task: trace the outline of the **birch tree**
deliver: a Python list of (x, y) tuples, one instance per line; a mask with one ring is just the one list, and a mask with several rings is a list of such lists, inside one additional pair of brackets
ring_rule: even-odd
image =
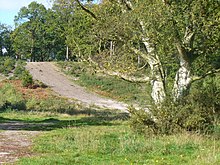
[[(219, 5), (219, 0), (185, 0), (181, 1), (169, 0), (157, 0), (153, 1), (147, 0), (140, 1), (134, 0), (103, 0), (95, 10), (87, 7), (79, 0), (74, 1), (87, 14), (96, 21), (93, 26), (94, 41), (96, 42), (98, 55), (94, 54), (89, 60), (99, 66), (99, 68), (109, 74), (118, 76), (129, 81), (138, 82), (150, 82), (152, 88), (151, 93), (152, 98), (155, 104), (159, 104), (163, 102), (168, 95), (172, 95), (173, 99), (177, 101), (188, 94), (192, 83), (202, 79), (208, 76), (219, 72), (219, 65), (215, 65), (219, 59), (219, 41), (220, 37), (219, 32), (219, 19), (220, 13), (218, 9)], [(142, 75), (135, 75), (135, 71), (143, 69)], [(144, 66), (139, 67), (140, 57)], [(112, 50), (114, 42), (114, 53)], [(172, 89), (169, 88), (172, 82)]]
[[(136, 57), (141, 56), (147, 65), (149, 73), (148, 71), (142, 80), (150, 81), (152, 89), (151, 95), (155, 103), (162, 103), (166, 96), (168, 94), (172, 92), (173, 99), (177, 101), (188, 94), (192, 83), (209, 75), (219, 72), (218, 66), (214, 66), (213, 64), (219, 57), (219, 9), (218, 11), (219, 1), (205, 1), (201, 0), (185, 1), (164, 1), (160, 0), (150, 1), (139, 1), (120, 0), (116, 1), (104, 1), (100, 9), (101, 21), (99, 25), (101, 30), (102, 28), (107, 29), (100, 33), (104, 38), (115, 40), (118, 44), (121, 43), (121, 47), (125, 47), (126, 52), (124, 54), (125, 56)], [(108, 73), (120, 76), (125, 79), (135, 81), (140, 81), (140, 78), (137, 79), (126, 76), (119, 71), (121, 69), (109, 70), (112, 66), (108, 68), (107, 67)], [(172, 91), (167, 89), (168, 83), (172, 82), (173, 84)], [(167, 78), (174, 78), (171, 82), (167, 82)], [(103, 12), (105, 7), (109, 8)], [(169, 72), (166, 71), (170, 68), (171, 68)], [(200, 67), (202, 66), (206, 66), (206, 68)]]

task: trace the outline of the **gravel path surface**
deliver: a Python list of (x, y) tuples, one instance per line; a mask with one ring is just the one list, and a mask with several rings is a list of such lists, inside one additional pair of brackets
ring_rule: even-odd
[(73, 81), (69, 80), (66, 76), (59, 71), (59, 70), (53, 63), (49, 62), (29, 62), (26, 67), (32, 75), (34, 79), (36, 79), (51, 87), (54, 91), (60, 95), (68, 98), (72, 98), (77, 100), (88, 105), (94, 105), (111, 109), (116, 109), (121, 110), (127, 112), (127, 105), (110, 99), (104, 98), (93, 93), (89, 92), (82, 87), (73, 83)]
[[(6, 164), (4, 163), (11, 164), (15, 163), (18, 159), (22, 157), (26, 157), (33, 156), (31, 152), (30, 148), (32, 144), (32, 140), (30, 140), (41, 132), (37, 131), (30, 131), (12, 130), (6, 130), (8, 131), (4, 131), (0, 132), (0, 164)], [(7, 128), (7, 124), (5, 122), (4, 126), (0, 126), (2, 127), (6, 126)]]

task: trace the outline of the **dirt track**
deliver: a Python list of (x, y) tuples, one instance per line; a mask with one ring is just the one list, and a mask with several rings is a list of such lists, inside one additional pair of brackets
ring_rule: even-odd
[[(30, 146), (32, 145), (32, 140), (30, 140), (41, 132), (35, 131), (29, 131), (15, 130), (11, 130), (9, 129), (0, 133), (0, 164), (4, 164), (5, 163), (9, 164), (13, 164), (21, 157), (27, 157), (32, 156), (32, 154), (30, 150)], [(0, 124), (1, 125), (1, 129), (3, 128), (7, 128), (7, 124), (9, 123), (3, 123), (5, 124)], [(11, 124), (10, 122), (10, 125), (15, 125), (18, 123), (16, 123)]]
[(75, 84), (59, 71), (59, 70), (53, 63), (47, 62), (29, 62), (26, 67), (30, 72), (32, 74), (33, 78), (38, 80), (51, 87), (54, 91), (60, 95), (68, 98), (72, 98), (77, 100), (88, 105), (94, 105), (111, 109), (118, 109), (123, 111), (127, 111), (127, 105), (123, 103), (120, 103), (116, 101), (101, 97), (96, 94), (87, 91), (83, 88)]

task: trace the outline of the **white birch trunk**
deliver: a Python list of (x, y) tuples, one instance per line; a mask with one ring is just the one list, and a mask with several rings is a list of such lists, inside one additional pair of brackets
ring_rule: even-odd
[(182, 97), (186, 95), (189, 91), (191, 83), (192, 78), (191, 77), (191, 73), (189, 69), (184, 65), (182, 65), (177, 72), (175, 78), (173, 90), (173, 96), (175, 101), (179, 100)]
[(66, 60), (69, 61), (69, 48), (70, 47), (66, 46)]
[(152, 80), (151, 82), (152, 86), (152, 90), (151, 95), (152, 98), (156, 104), (159, 104), (163, 102), (165, 98), (165, 94), (164, 85), (162, 81), (160, 81), (160, 78), (155, 79), (157, 80)]
[(184, 96), (188, 94), (190, 87), (192, 79), (190, 68), (190, 61), (188, 57), (187, 52), (183, 46), (180, 44), (178, 43), (176, 44), (179, 55), (180, 65), (180, 67), (176, 74), (174, 82), (173, 91), (173, 95), (174, 101), (178, 101), (180, 99)]
[[(160, 60), (156, 53), (154, 48), (150, 43), (148, 38), (143, 37), (142, 40), (143, 44), (144, 44), (147, 51), (147, 58), (146, 58), (149, 65), (151, 69), (151, 74), (153, 78), (151, 81), (152, 89), (151, 96), (155, 103), (155, 104), (159, 104), (163, 102), (166, 96), (165, 91), (164, 83), (163, 78), (164, 80), (163, 69)], [(148, 31), (146, 29), (143, 21), (140, 21), (140, 24), (143, 32), (144, 32)]]
[(151, 69), (151, 76), (152, 78), (151, 83), (152, 87), (151, 96), (155, 103), (155, 104), (159, 104), (163, 102), (166, 96), (165, 91), (163, 78), (162, 67), (159, 59), (155, 53), (154, 51), (155, 51), (153, 47), (149, 44), (148, 39), (142, 38), (144, 39), (142, 39), (148, 54), (145, 56), (147, 56), (147, 60), (149, 65)]
[[(166, 96), (165, 92), (164, 81), (163, 69), (160, 60), (155, 52), (155, 48), (149, 43), (151, 43), (149, 38), (143, 36), (142, 41), (145, 46), (147, 53), (148, 54), (143, 55), (142, 53), (142, 57), (146, 60), (149, 65), (151, 69), (151, 76), (152, 78), (151, 83), (152, 87), (151, 96), (154, 101), (155, 104), (159, 104), (163, 102)], [(122, 2), (118, 2), (120, 3), (118, 4), (125, 3), (128, 10), (133, 10), (133, 8), (132, 3), (128, 0), (126, 0)], [(147, 29), (146, 29), (143, 21), (139, 19), (139, 23), (141, 27), (143, 34), (147, 35)], [(127, 12), (125, 11), (124, 11), (122, 12)]]

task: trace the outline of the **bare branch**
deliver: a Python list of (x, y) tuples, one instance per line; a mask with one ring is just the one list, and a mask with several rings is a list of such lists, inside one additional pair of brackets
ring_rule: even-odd
[(128, 75), (118, 72), (107, 70), (101, 70), (97, 72), (99, 72), (104, 73), (111, 76), (116, 76), (123, 79), (124, 80), (131, 82), (140, 83), (145, 83), (151, 81), (150, 77), (137, 77)]
[(81, 8), (83, 10), (90, 15), (95, 19), (97, 20), (97, 18), (95, 14), (90, 10), (85, 7), (80, 1), (81, 0), (76, 0), (78, 4)]
[(150, 81), (151, 80), (150, 77), (138, 77), (132, 76), (118, 72), (109, 70), (104, 68), (105, 67), (102, 67), (97, 63), (90, 58), (88, 59), (93, 66), (96, 66), (96, 68), (99, 68), (95, 71), (97, 72), (106, 74), (112, 76), (116, 76), (122, 79), (130, 82), (141, 83), (145, 83)]
[(218, 73), (220, 73), (220, 69), (218, 69), (210, 71), (205, 74), (201, 76), (194, 76), (192, 79), (192, 83), (199, 80), (206, 78), (208, 76), (214, 75)]
[(145, 68), (148, 64), (149, 63), (145, 63), (143, 66), (137, 69), (139, 71)]
[(123, 0), (128, 10), (133, 10), (133, 7), (130, 1), (128, 0)]

